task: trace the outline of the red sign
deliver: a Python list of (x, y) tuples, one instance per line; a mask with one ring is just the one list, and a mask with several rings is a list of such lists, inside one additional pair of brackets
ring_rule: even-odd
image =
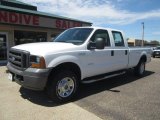
[(2, 22), (16, 24), (31, 25), (38, 26), (39, 24), (39, 17), (37, 16), (24, 14), (11, 12), (1, 11), (0, 12), (0, 22)]
[(67, 29), (73, 27), (78, 27), (82, 26), (82, 24), (78, 22), (69, 21), (63, 20), (56, 20), (56, 28), (63, 29)]
[(85, 26), (85, 24), (83, 24), (80, 22), (72, 21), (61, 19), (57, 19), (48, 17), (44, 17), (36, 15), (25, 14), (13, 12), (5, 11), (1, 11), (0, 9), (0, 23), (6, 23), (22, 25), (36, 26), (43, 27), (51, 28), (66, 29), (73, 27)]

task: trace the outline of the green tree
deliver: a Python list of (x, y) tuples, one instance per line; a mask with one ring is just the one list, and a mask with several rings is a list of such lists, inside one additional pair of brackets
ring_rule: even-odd
[(150, 40), (150, 43), (156, 45), (160, 45), (160, 42), (156, 40), (152, 40), (151, 42)]

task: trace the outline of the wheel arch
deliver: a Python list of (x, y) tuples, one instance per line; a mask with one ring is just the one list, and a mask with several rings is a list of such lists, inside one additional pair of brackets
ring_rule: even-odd
[(81, 70), (79, 66), (75, 63), (71, 62), (64, 62), (66, 63), (62, 63), (52, 68), (52, 69), (48, 77), (48, 79), (46, 85), (46, 86), (51, 83), (52, 80), (51, 77), (59, 72), (59, 71), (64, 70), (69, 70), (75, 73), (77, 77), (77, 78), (80, 82), (81, 78)]
[[(136, 76), (142, 77), (144, 73), (145, 69), (145, 62), (147, 61), (147, 56), (146, 55), (142, 55), (136, 67), (134, 67), (134, 72)], [(141, 72), (141, 68), (144, 68), (143, 71), (144, 72)], [(144, 64), (142, 64), (143, 62)], [(142, 67), (142, 65), (143, 65), (143, 66)]]
[(145, 62), (147, 62), (147, 56), (144, 54), (143, 54), (140, 59), (139, 62), (142, 60)]

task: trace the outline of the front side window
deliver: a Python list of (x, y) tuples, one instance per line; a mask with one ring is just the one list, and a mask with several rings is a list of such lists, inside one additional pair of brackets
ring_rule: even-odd
[(96, 30), (92, 37), (91, 36), (91, 41), (94, 43), (95, 42), (97, 38), (101, 38), (105, 40), (105, 46), (110, 46), (110, 41), (108, 33), (108, 31), (104, 30)]
[(113, 31), (112, 32), (112, 33), (115, 45), (115, 46), (119, 47), (117, 46), (121, 47), (124, 47), (124, 45), (125, 47), (124, 42), (121, 32)]
[(72, 43), (78, 45), (79, 45), (83, 44), (88, 37), (92, 31), (94, 29), (90, 28), (71, 28), (73, 29), (69, 29), (65, 31), (55, 38), (54, 42), (61, 42)]

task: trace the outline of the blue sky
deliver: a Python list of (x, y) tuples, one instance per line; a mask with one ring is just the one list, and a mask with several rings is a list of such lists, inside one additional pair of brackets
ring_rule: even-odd
[[(144, 32), (144, 39), (149, 41), (152, 40), (159, 40), (160, 42), (160, 0), (27, 0), (27, 4), (28, 3), (37, 6), (39, 11), (48, 12), (50, 13), (59, 15), (73, 18), (85, 21), (93, 22), (93, 26), (109, 27), (111, 28), (123, 30), (125, 33), (127, 38), (132, 38), (141, 39), (142, 37), (142, 24), (140, 23), (144, 22), (145, 27)], [(19, 0), (25, 2), (26, 2), (26, 0)]]

